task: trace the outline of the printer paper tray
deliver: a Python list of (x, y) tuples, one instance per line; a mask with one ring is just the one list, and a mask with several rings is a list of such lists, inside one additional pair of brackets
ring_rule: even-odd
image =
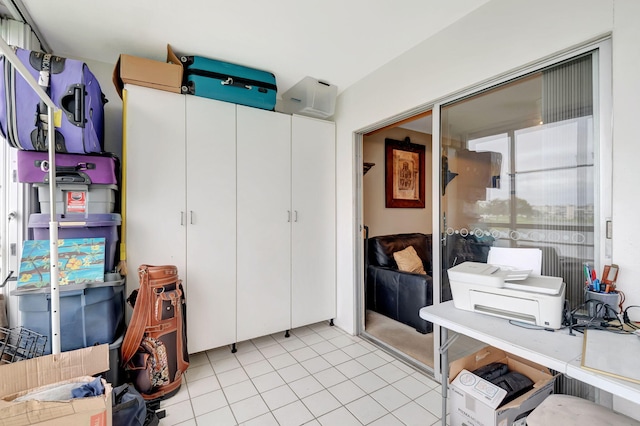
[(539, 311), (538, 301), (510, 296), (505, 296), (493, 293), (472, 290), (469, 295), (470, 297), (470, 304), (474, 311), (514, 320), (521, 321), (533, 324), (537, 324), (537, 318)]

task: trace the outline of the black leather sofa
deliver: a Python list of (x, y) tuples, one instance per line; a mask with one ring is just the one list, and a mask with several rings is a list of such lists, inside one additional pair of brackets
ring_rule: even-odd
[[(431, 235), (417, 233), (397, 234), (372, 237), (368, 239), (368, 261), (366, 279), (366, 308), (415, 328), (419, 332), (424, 334), (432, 332), (433, 325), (419, 317), (419, 311), (422, 307), (433, 304), (432, 272)], [(426, 275), (400, 271), (392, 253), (405, 249), (412, 245), (422, 262)]]
[[(374, 311), (410, 326), (424, 334), (432, 332), (433, 325), (419, 317), (419, 310), (423, 307), (433, 304), (432, 234), (408, 233), (372, 237), (368, 239), (367, 248), (366, 287), (366, 308)], [(481, 236), (453, 234), (443, 237), (440, 244), (442, 252), (443, 279), (441, 297), (443, 302), (452, 299), (447, 269), (465, 261), (486, 262), (489, 249), (494, 244), (494, 238), (490, 236)], [(422, 261), (426, 275), (399, 271), (393, 253), (404, 249), (412, 245)]]

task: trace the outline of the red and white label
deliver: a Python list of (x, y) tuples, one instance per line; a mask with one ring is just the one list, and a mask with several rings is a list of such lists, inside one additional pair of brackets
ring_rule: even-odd
[(66, 193), (66, 213), (86, 213), (86, 191), (70, 191)]

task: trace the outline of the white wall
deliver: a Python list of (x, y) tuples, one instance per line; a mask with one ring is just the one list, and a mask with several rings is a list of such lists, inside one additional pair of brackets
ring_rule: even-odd
[[(638, 109), (638, 99), (640, 95), (640, 79), (637, 72), (640, 67), (640, 27), (637, 22), (640, 17), (640, 3), (636, 0), (615, 0), (613, 43), (613, 108), (614, 112), (613, 149), (613, 261), (620, 266), (619, 283), (626, 296), (626, 305), (640, 305), (640, 263), (638, 259), (640, 255), (640, 243), (636, 230), (638, 225), (635, 221), (640, 211), (640, 199), (637, 195), (640, 170), (638, 163), (640, 156), (640, 144), (637, 139), (638, 131), (637, 119)], [(639, 407), (625, 400), (614, 398), (613, 409), (638, 419)], [(629, 310), (633, 320), (640, 321), (640, 309)]]
[[(640, 263), (632, 261), (640, 254), (632, 236), (620, 236), (624, 229), (633, 229), (631, 212), (638, 211), (639, 201), (623, 194), (634, 194), (633, 179), (628, 179), (629, 170), (639, 170), (633, 163), (638, 157), (631, 111), (636, 111), (632, 93), (637, 94), (638, 80), (634, 73), (639, 67), (636, 49), (638, 38), (633, 36), (633, 26), (639, 15), (633, 0), (541, 0), (534, 2), (526, 0), (492, 0), (453, 25), (408, 51), (344, 91), (338, 98), (336, 109), (337, 137), (338, 312), (336, 325), (354, 334), (358, 321), (355, 317), (355, 245), (361, 236), (356, 236), (356, 194), (354, 186), (354, 132), (421, 105), (426, 104), (514, 69), (611, 32), (614, 38), (614, 85), (617, 91), (625, 91), (626, 99), (619, 97), (613, 102), (616, 115), (614, 137), (615, 163), (614, 216), (615, 228), (614, 260), (621, 266), (619, 285), (628, 287), (629, 295), (638, 303), (636, 290), (632, 288), (631, 277), (640, 276)], [(621, 14), (627, 19), (617, 19), (614, 26), (614, 4), (617, 18)], [(628, 113), (618, 115), (626, 106)]]

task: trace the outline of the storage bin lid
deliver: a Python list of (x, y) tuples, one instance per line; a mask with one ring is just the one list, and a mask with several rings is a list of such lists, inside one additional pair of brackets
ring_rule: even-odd
[[(87, 214), (83, 216), (73, 215), (67, 216), (61, 215), (57, 215), (57, 220), (59, 223), (59, 227), (90, 227), (119, 226), (121, 223), (121, 215), (117, 213), (102, 213), (100, 214)], [(51, 215), (42, 213), (35, 213), (30, 215), (28, 224), (29, 228), (49, 228), (50, 216)]]
[[(61, 286), (60, 287), (60, 292), (69, 292), (90, 289), (104, 287), (117, 287), (125, 285), (125, 277), (120, 277), (120, 278), (112, 281), (98, 282), (93, 282)], [(43, 293), (48, 294), (52, 292), (49, 284), (46, 287), (25, 289), (16, 288), (10, 292), (10, 296), (18, 296)]]

